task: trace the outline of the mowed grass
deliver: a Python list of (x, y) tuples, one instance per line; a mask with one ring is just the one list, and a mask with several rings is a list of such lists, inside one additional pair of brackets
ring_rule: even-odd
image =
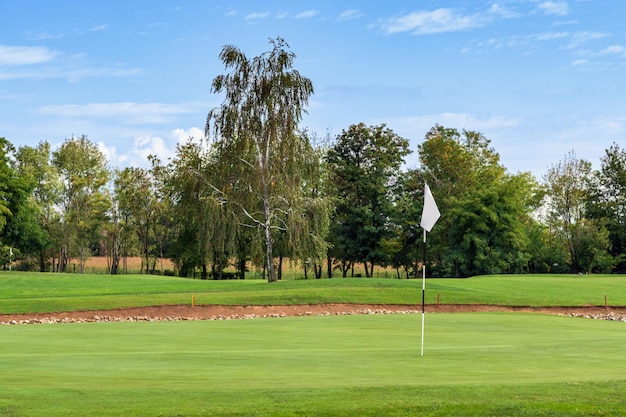
[[(0, 416), (485, 416), (516, 415), (549, 416), (626, 416), (626, 323), (523, 313), (489, 313), (455, 314), (427, 313), (425, 356), (420, 358), (420, 314), (281, 318), (231, 321), (60, 324), (48, 325), (0, 326)], [(350, 303), (416, 304), (421, 301), (421, 280), (370, 279), (290, 280), (272, 284), (260, 280), (219, 282), (139, 275), (124, 276), (14, 273), (0, 273), (0, 314), (21, 312), (100, 309), (132, 306), (189, 303), (194, 295), (197, 304), (289, 304), (341, 302)], [(604, 305), (605, 294), (610, 305), (626, 305), (626, 278), (622, 276), (515, 275), (477, 277), (469, 279), (428, 279), (427, 303), (484, 304), (535, 306)]]
[(626, 323), (522, 313), (474, 313), (452, 314), (427, 313), (425, 356), (420, 356), (420, 314), (394, 315), (338, 316), (191, 322), (103, 323), (11, 326), (0, 326), (0, 416), (444, 416), (522, 415), (545, 416), (614, 416), (626, 413), (626, 360)]
[[(12, 272), (0, 272), (0, 314), (107, 309), (127, 307), (172, 304), (190, 304), (193, 295), (196, 304), (259, 305), (338, 303), (410, 304), (421, 303), (422, 280), (343, 278), (315, 280), (287, 280), (270, 284), (263, 280), (224, 281), (200, 280), (144, 275), (47, 274)], [(581, 306), (588, 305), (603, 306), (606, 298), (608, 304), (614, 306), (626, 306), (626, 277), (614, 275), (494, 275), (460, 279), (427, 279), (426, 303), (434, 305), (438, 301), (445, 304), (486, 304), (516, 306)]]

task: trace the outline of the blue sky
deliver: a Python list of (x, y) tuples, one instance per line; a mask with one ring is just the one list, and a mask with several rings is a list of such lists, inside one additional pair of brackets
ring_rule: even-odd
[(212, 79), (225, 71), (217, 55), (225, 44), (236, 45), (251, 58), (271, 48), (268, 38), (283, 37), (297, 56), (295, 67), (313, 82), (315, 90), (302, 125), (320, 136), (337, 135), (354, 123), (384, 124), (410, 141), (413, 154), (406, 159), (409, 167), (417, 166), (417, 146), (433, 125), (480, 131), (489, 139), (510, 172), (530, 171), (539, 178), (571, 150), (599, 168), (601, 155), (614, 142), (626, 147), (626, 3), (622, 0), (593, 0), (325, 1), (170, 1), (0, 0), (0, 134), (17, 146), (35, 145), (43, 139), (58, 147), (66, 138), (85, 134), (106, 153), (112, 167), (147, 166), (146, 156), (153, 153), (165, 160), (172, 156), (177, 142), (202, 135), (207, 112), (222, 100), (209, 92)]

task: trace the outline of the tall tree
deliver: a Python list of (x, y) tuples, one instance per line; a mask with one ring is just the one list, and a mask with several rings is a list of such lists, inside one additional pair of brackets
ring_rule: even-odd
[(595, 173), (595, 181), (590, 190), (591, 197), (588, 205), (589, 217), (604, 223), (609, 233), (610, 253), (614, 260), (616, 273), (626, 273), (626, 151), (615, 143), (607, 149), (602, 157), (600, 170)]
[(51, 145), (46, 141), (42, 141), (36, 147), (24, 146), (19, 148), (15, 158), (18, 171), (30, 179), (34, 186), (30, 198), (36, 210), (37, 218), (45, 240), (41, 245), (34, 245), (30, 249), (37, 251), (40, 272), (47, 271), (49, 259), (55, 259), (50, 251), (58, 237), (60, 218), (56, 205), (60, 202), (61, 190), (61, 184), (57, 169), (51, 165)]
[(593, 267), (604, 258), (609, 245), (607, 233), (600, 221), (588, 218), (588, 203), (591, 196), (591, 188), (592, 176), (591, 163), (583, 159), (579, 159), (573, 151), (567, 154), (563, 160), (552, 166), (544, 177), (547, 191), (547, 220), (552, 231), (565, 247), (569, 255), (569, 263), (572, 272), (590, 272)]
[(15, 260), (17, 256), (21, 256), (35, 250), (41, 249), (46, 244), (46, 237), (38, 222), (37, 207), (29, 197), (35, 187), (35, 183), (32, 178), (16, 168), (15, 149), (9, 141), (0, 137), (0, 258), (2, 265), (6, 265), (9, 260)]
[(99, 240), (101, 230), (103, 226), (110, 203), (110, 198), (105, 188), (110, 176), (106, 158), (96, 145), (83, 135), (79, 138), (72, 138), (65, 141), (61, 147), (53, 153), (52, 163), (59, 171), (63, 185), (62, 201), (63, 221), (65, 240), (60, 252), (61, 268), (65, 265), (63, 260), (72, 255), (74, 248), (79, 260), (79, 272), (83, 274), (85, 262), (90, 253), (90, 245)]
[[(231, 254), (235, 252), (235, 239), (239, 232), (236, 219), (232, 212), (228, 210), (222, 193), (215, 193), (215, 184), (219, 183), (215, 155), (201, 143), (191, 141), (177, 147), (177, 155), (170, 164), (168, 184), (169, 193), (175, 215), (178, 220), (178, 229), (172, 247), (171, 253), (178, 265), (183, 276), (194, 275), (196, 268), (201, 268), (201, 279), (207, 279), (210, 265), (213, 278), (219, 279), (228, 263)], [(245, 269), (239, 273), (245, 274)]]
[(366, 276), (373, 276), (374, 265), (386, 264), (388, 260), (382, 242), (394, 234), (390, 220), (393, 216), (395, 193), (399, 178), (400, 169), (405, 157), (409, 152), (407, 140), (399, 136), (384, 125), (369, 127), (362, 123), (351, 126), (339, 135), (334, 146), (329, 149), (327, 157), (331, 181), (335, 189), (337, 199), (333, 227), (334, 240), (344, 261), (344, 265), (351, 262), (359, 262), (365, 265)]
[(490, 141), (479, 132), (452, 129), (437, 125), (427, 133), (425, 140), (418, 148), (421, 166), (418, 170), (424, 180), (429, 183), (442, 214), (439, 227), (432, 231), (429, 243), (434, 248), (429, 252), (435, 254), (432, 271), (440, 275), (465, 276), (488, 273), (519, 272), (529, 265), (530, 255), (527, 249), (532, 221), (530, 214), (536, 203), (537, 184), (528, 173), (509, 174), (500, 163), (498, 154), (490, 145)]
[(229, 189), (221, 189), (231, 204), (236, 205), (249, 224), (262, 231), (265, 254), (265, 265), (269, 283), (277, 280), (273, 260), (273, 232), (280, 230), (289, 231), (291, 222), (308, 221), (302, 214), (300, 160), (301, 152), (305, 144), (301, 135), (296, 134), (298, 126), (313, 89), (311, 81), (292, 68), (295, 56), (283, 38), (270, 39), (273, 49), (250, 60), (239, 48), (228, 45), (223, 48), (220, 57), (229, 73), (217, 76), (212, 83), (212, 92), (226, 94), (221, 106), (209, 112), (206, 125), (207, 137), (213, 137), (216, 145), (221, 148), (220, 153), (231, 156), (226, 160), (222, 159), (224, 177), (232, 178), (232, 169), (237, 171), (243, 176), (238, 179), (239, 191), (231, 193)]
[(167, 226), (167, 212), (164, 186), (160, 178), (159, 172), (163, 169), (156, 158), (152, 157), (150, 159), (153, 165), (152, 169), (128, 167), (118, 172), (114, 182), (116, 201), (122, 228), (123, 248), (124, 259), (129, 251), (129, 242), (139, 242), (139, 251), (143, 259), (142, 263), (146, 274), (155, 272), (157, 260), (163, 258), (163, 241)]

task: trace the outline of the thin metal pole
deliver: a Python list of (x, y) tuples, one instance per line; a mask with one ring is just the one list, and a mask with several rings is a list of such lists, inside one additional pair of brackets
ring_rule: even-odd
[(426, 231), (424, 228), (423, 235), (423, 266), (422, 271), (423, 269), (422, 286), (422, 308), (421, 329), (421, 356), (424, 356), (424, 340), (425, 318), (425, 290), (426, 268)]

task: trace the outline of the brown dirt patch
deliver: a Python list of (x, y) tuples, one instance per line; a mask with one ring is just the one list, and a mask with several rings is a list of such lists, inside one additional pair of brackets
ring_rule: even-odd
[[(0, 324), (38, 323), (47, 322), (103, 321), (128, 321), (187, 320), (241, 319), (250, 318), (296, 316), (363, 314), (408, 314), (421, 312), (421, 305), (381, 305), (359, 304), (321, 304), (317, 305), (261, 306), (203, 305), (169, 305), (146, 307), (137, 307), (109, 310), (22, 314), (0, 314)], [(475, 312), (524, 312), (583, 316), (612, 314), (622, 316), (626, 315), (626, 307), (600, 307), (596, 306), (576, 307), (513, 307), (486, 305), (427, 305), (426, 313)]]

